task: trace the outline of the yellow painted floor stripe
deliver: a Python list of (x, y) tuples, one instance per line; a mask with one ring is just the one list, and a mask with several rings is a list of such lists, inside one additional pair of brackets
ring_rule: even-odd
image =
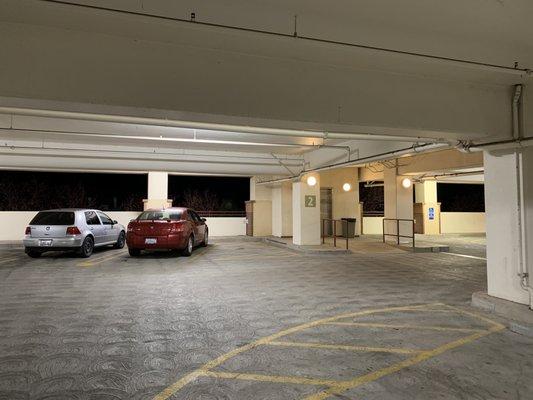
[(244, 346), (239, 347), (208, 362), (198, 369), (186, 375), (167, 387), (153, 398), (153, 400), (167, 400), (186, 385), (193, 381), (206, 372), (220, 365), (226, 361), (240, 354), (285, 336), (326, 323), (341, 319), (373, 314), (400, 311), (407, 309), (411, 310), (417, 308), (421, 309), (434, 306), (443, 306), (443, 303), (433, 303), (416, 306), (392, 307), (361, 311), (357, 312), (342, 314), (314, 321), (296, 326), (257, 340)]
[(382, 352), (386, 353), (409, 354), (416, 354), (421, 352), (421, 350), (418, 350), (406, 348), (394, 348), (372, 347), (364, 346), (344, 345), (330, 344), (307, 342), (297, 342), (277, 341), (273, 341), (266, 344), (273, 346), (299, 347), (306, 348), (317, 348), (322, 349), (343, 350), (349, 351), (370, 352)]
[(325, 324), (328, 325), (348, 326), (361, 327), (381, 328), (388, 329), (415, 329), (426, 330), (445, 331), (468, 332), (484, 332), (484, 329), (460, 328), (456, 327), (434, 326), (415, 325), (405, 324), (391, 324), (369, 323), (347, 322), (330, 322)]
[(19, 257), (14, 257), (12, 258), (6, 259), (2, 259), (0, 260), (0, 264), (8, 263), (9, 262), (19, 260)]
[(84, 262), (77, 264), (78, 266), (82, 266), (86, 267), (89, 266), (93, 266), (112, 259), (116, 258), (125, 254), (125, 252), (117, 252), (119, 253), (114, 253), (111, 255), (102, 256), (98, 258), (92, 259), (90, 259)]
[(506, 328), (498, 324), (496, 324), (487, 331), (475, 333), (471, 335), (446, 344), (429, 351), (425, 351), (416, 356), (376, 371), (333, 386), (330, 388), (318, 393), (306, 397), (305, 400), (322, 400), (332, 396), (337, 396), (349, 390), (373, 381), (399, 371), (403, 369), (417, 364), (439, 355), (445, 352), (462, 346), (495, 332)]
[(231, 379), (256, 381), (276, 383), (295, 384), (326, 386), (333, 386), (343, 382), (341, 381), (329, 380), (290, 376), (266, 375), (260, 374), (238, 373), (210, 371), (205, 371), (201, 375), (217, 378)]

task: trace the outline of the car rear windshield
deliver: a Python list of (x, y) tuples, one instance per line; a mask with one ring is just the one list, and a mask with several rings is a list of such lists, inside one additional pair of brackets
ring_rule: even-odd
[(182, 215), (182, 211), (145, 211), (139, 215), (138, 220), (172, 220), (174, 221), (181, 220)]
[(74, 216), (74, 212), (60, 211), (43, 211), (45, 212), (40, 212), (34, 217), (30, 223), (30, 225), (73, 225), (75, 220)]

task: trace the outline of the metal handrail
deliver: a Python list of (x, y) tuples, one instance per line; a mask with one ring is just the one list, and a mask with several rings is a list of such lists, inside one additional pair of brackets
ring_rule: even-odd
[[(386, 236), (392, 236), (396, 237), (397, 245), (400, 245), (400, 238), (407, 238), (412, 239), (412, 243), (413, 251), (415, 248), (415, 219), (389, 218), (383, 218), (382, 222), (383, 226), (383, 243), (387, 242), (386, 241)], [(400, 235), (400, 222), (410, 222), (412, 225), (412, 236)], [(385, 221), (396, 221), (396, 234), (386, 233), (385, 228)]]
[(326, 235), (325, 234), (325, 227), (324, 223), (327, 221), (332, 221), (333, 223), (333, 237), (334, 247), (336, 247), (337, 238), (337, 234), (336, 230), (337, 222), (345, 223), (346, 241), (346, 250), (350, 249), (349, 248), (349, 243), (348, 238), (349, 240), (348, 231), (348, 221), (346, 220), (331, 219), (327, 218), (323, 218), (322, 221), (322, 244), (324, 244)]

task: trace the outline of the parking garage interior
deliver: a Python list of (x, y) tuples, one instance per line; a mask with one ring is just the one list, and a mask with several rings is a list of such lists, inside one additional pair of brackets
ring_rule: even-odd
[[(0, 264), (0, 399), (169, 399), (533, 399), (533, 177), (532, 28), (529, 20), (533, 7), (527, 2), (407, 2), (230, 1), (191, 1), (0, 0)], [(66, 231), (75, 247), (53, 249), (56, 236), (34, 237), (35, 216), (42, 210), (94, 211), (97, 225), (130, 236), (141, 212), (175, 208), (192, 217), (182, 223), (205, 225), (210, 237), (194, 238), (192, 252), (145, 248), (137, 254), (114, 237), (84, 254), (82, 238), (94, 237), (72, 222)], [(164, 213), (159, 223), (178, 224)]]

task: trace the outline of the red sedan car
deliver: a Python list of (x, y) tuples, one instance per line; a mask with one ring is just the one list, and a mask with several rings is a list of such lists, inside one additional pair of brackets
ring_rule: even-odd
[(126, 240), (130, 256), (139, 256), (142, 250), (155, 250), (164, 249), (181, 251), (183, 255), (190, 256), (194, 247), (198, 245), (207, 246), (208, 242), (208, 228), (205, 222), (205, 218), (201, 218), (195, 211), (185, 208), (167, 208), (163, 209), (154, 209), (146, 210), (128, 224)]

